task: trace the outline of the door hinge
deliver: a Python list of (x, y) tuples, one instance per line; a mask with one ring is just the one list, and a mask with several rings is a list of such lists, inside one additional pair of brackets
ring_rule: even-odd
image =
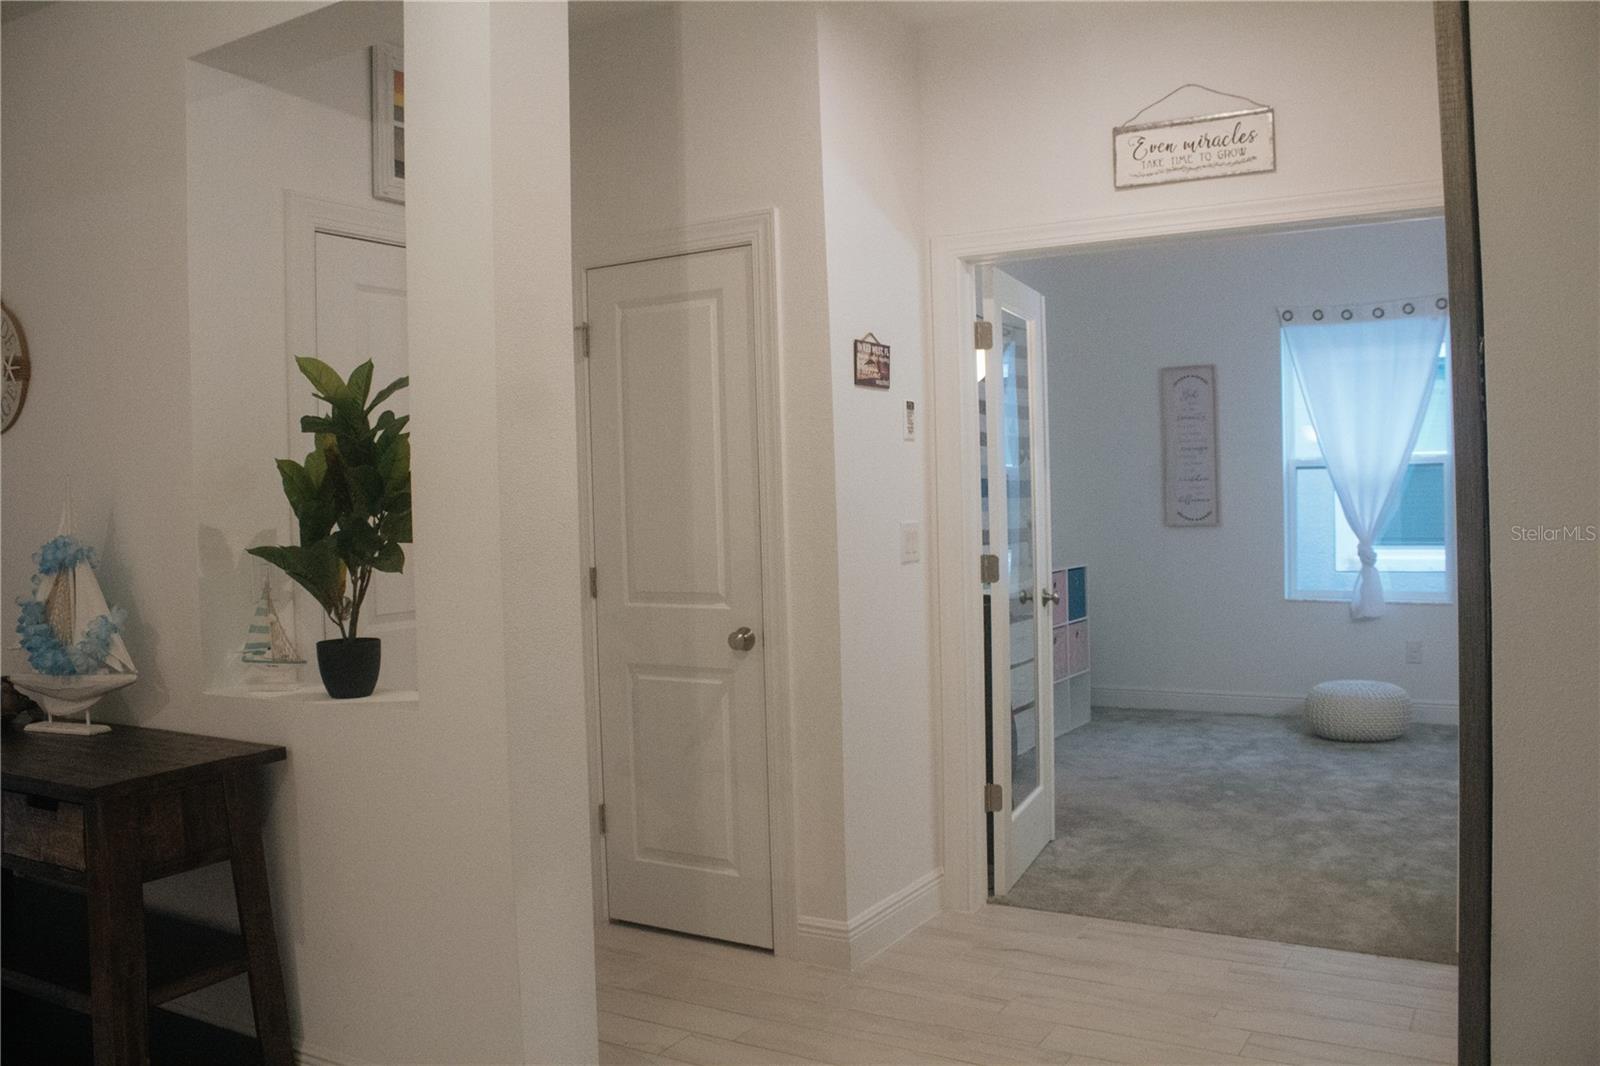
[(981, 554), (980, 559), (980, 582), (985, 583), (996, 583), (1000, 580), (999, 557), (995, 554)]
[(974, 324), (974, 349), (988, 351), (994, 347), (994, 327), (992, 322), (977, 319)]
[(577, 341), (581, 357), (586, 359), (590, 357), (590, 329), (589, 324), (585, 322), (573, 327), (578, 336)]
[(598, 827), (600, 835), (605, 835), (607, 831), (606, 805), (602, 803), (598, 805)]
[(1001, 811), (1003, 807), (1003, 797), (1002, 786), (997, 783), (989, 783), (984, 786), (984, 809), (986, 813), (996, 813)]
[(597, 567), (590, 567), (588, 571), (588, 579), (589, 595), (593, 598), (597, 599), (598, 595)]

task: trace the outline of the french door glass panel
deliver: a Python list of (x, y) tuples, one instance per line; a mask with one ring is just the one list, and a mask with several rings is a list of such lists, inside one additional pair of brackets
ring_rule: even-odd
[(1012, 725), (1011, 792), (1013, 808), (1032, 798), (1040, 783), (1040, 741), (1038, 628), (1034, 542), (1033, 454), (1029, 413), (1028, 322), (1009, 311), (1001, 310), (1001, 388), (1004, 397), (1000, 421), (1007, 505), (1008, 610), (1011, 635), (1008, 661), (1011, 675), (1009, 708)]
[(979, 386), (982, 533), (985, 552), (999, 556), (999, 579), (985, 588), (989, 608), (988, 683), (992, 781), (1001, 785), (1001, 810), (992, 821), (995, 892), (1005, 894), (1055, 834), (1054, 740), (1048, 617), (1041, 609), (1041, 593), (1048, 582), (1049, 504), (1044, 393), (1044, 305), (1040, 295), (998, 269), (984, 268), (980, 274), (983, 319), (995, 325), (994, 345), (979, 360)]

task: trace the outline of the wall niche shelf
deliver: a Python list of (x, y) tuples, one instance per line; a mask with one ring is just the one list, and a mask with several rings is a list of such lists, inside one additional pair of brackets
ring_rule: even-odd
[(329, 696), (320, 684), (307, 684), (291, 689), (255, 689), (242, 686), (220, 686), (204, 690), (203, 695), (214, 698), (239, 701), (254, 704), (275, 704), (285, 706), (352, 706), (389, 705), (397, 707), (416, 706), (420, 700), (416, 690), (387, 690), (380, 688), (369, 696), (349, 699), (335, 699)]

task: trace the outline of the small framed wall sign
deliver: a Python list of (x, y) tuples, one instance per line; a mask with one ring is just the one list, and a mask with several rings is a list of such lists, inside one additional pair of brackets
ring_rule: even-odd
[(404, 65), (402, 48), (391, 45), (374, 45), (371, 49), (372, 92), (371, 96), (372, 162), (373, 197), (401, 204), (405, 199), (405, 154)]
[[(1274, 109), (1235, 94), (1224, 93), (1191, 83), (1180, 87), (1113, 129), (1114, 188), (1122, 189), (1211, 178), (1276, 171)], [(1171, 99), (1180, 115), (1159, 120), (1140, 121), (1145, 114)]]
[(855, 385), (886, 389), (890, 388), (890, 347), (878, 341), (875, 335), (869, 332), (861, 339), (854, 341)]
[(1216, 423), (1216, 377), (1214, 364), (1164, 368), (1160, 372), (1163, 467), (1163, 500), (1165, 525), (1174, 527), (1219, 525), (1218, 469)]

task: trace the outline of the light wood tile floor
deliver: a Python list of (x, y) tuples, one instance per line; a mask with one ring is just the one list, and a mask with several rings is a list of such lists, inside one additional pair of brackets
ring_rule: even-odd
[(725, 945), (618, 925), (606, 926), (596, 934), (602, 1063), (775, 1064), (1134, 1064), (1275, 1063), (1407, 1064), (1455, 1062), (1455, 967), (1001, 907), (988, 907), (975, 914), (941, 914), (857, 972), (834, 971)]

